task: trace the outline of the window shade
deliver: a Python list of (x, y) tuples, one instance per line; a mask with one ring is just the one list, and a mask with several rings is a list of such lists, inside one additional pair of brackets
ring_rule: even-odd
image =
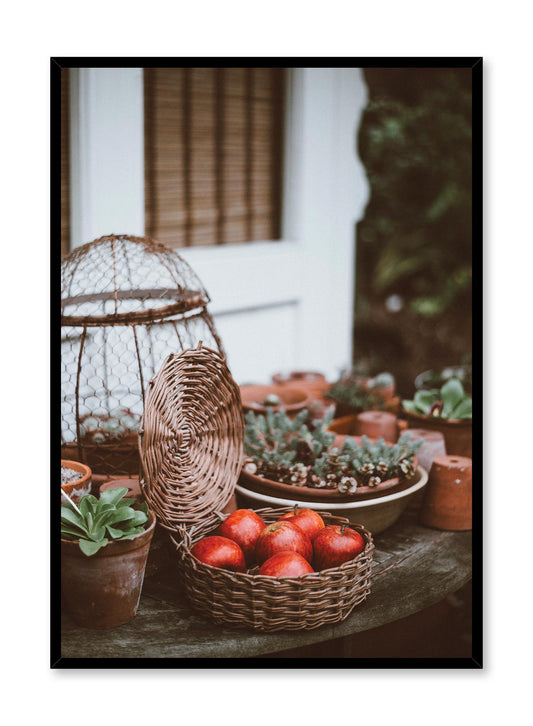
[(267, 68), (157, 68), (144, 70), (145, 118), (145, 204), (146, 234), (172, 247), (235, 243), (280, 238), (281, 153), (282, 135), (284, 70)]
[(61, 186), (61, 255), (63, 256), (69, 253), (70, 249), (70, 155), (69, 150), (70, 146), (69, 139), (69, 68), (61, 68), (61, 157), (60, 164)]

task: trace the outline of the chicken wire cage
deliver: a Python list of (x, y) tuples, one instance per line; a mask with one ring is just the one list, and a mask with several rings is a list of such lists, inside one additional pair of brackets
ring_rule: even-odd
[(196, 347), (200, 341), (224, 355), (223, 348), (207, 306), (210, 299), (204, 287), (188, 263), (174, 251), (151, 239), (124, 235), (109, 235), (79, 247), (62, 261), (61, 280), (61, 430), (62, 458), (79, 460), (89, 465), (94, 473), (108, 475), (135, 475), (139, 473), (138, 430), (147, 385), (169, 354)]

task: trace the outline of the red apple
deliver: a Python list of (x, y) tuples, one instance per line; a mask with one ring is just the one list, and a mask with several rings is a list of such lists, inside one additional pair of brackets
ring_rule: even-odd
[(274, 555), (264, 562), (257, 574), (275, 577), (296, 577), (314, 572), (313, 568), (302, 556), (295, 552), (289, 551), (283, 551)]
[(316, 535), (325, 525), (321, 516), (314, 510), (307, 508), (298, 509), (298, 505), (295, 505), (294, 510), (281, 516), (278, 521), (288, 521), (298, 526), (312, 541)]
[(202, 562), (211, 566), (225, 569), (237, 572), (245, 572), (246, 568), (244, 553), (237, 543), (225, 537), (215, 535), (205, 537), (197, 542), (191, 549), (192, 555)]
[(253, 510), (247, 509), (238, 509), (230, 514), (218, 528), (217, 534), (230, 539), (237, 543), (243, 551), (248, 565), (252, 562), (254, 558), (256, 540), (260, 533), (266, 526), (265, 522)]
[(321, 570), (339, 566), (343, 563), (356, 557), (364, 549), (365, 543), (361, 534), (345, 525), (328, 525), (318, 533), (313, 541), (314, 557), (315, 570)]
[(311, 562), (313, 551), (312, 545), (310, 539), (295, 525), (286, 521), (278, 522), (269, 525), (260, 533), (256, 543), (255, 554), (256, 560), (260, 565), (276, 553), (284, 551), (292, 551), (296, 552), (309, 562)]

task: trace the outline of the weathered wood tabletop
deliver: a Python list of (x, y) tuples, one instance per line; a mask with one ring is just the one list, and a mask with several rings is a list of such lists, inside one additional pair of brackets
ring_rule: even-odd
[(212, 624), (191, 609), (182, 591), (174, 566), (145, 579), (138, 614), (130, 623), (110, 630), (90, 630), (75, 626), (66, 614), (62, 616), (61, 635), (61, 658), (238, 658), (264, 655), (339, 638), (379, 627), (415, 613), (443, 600), (447, 595), (458, 590), (472, 578), (472, 532), (446, 532), (421, 526), (418, 521), (419, 500), (414, 502), (393, 527), (375, 537), (374, 562), (371, 593), (365, 602), (356, 608), (345, 621), (313, 630), (266, 633), (233, 629)]

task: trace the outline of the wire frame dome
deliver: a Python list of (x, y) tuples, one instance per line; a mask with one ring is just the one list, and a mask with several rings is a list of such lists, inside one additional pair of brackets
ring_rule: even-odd
[(198, 347), (167, 358), (160, 370), (150, 382), (141, 424), (139, 442), (142, 466), (141, 486), (146, 499), (163, 526), (175, 533), (183, 526), (200, 525), (208, 531), (220, 521), (217, 517), (232, 497), (242, 464), (244, 445), (244, 421), (239, 388), (231, 376), (224, 359), (217, 351), (204, 347), (200, 343)]
[(79, 247), (63, 260), (61, 274), (62, 458), (78, 459), (86, 463), (98, 474), (137, 474), (139, 470), (137, 432), (148, 382), (155, 374), (169, 354), (196, 347), (200, 340), (223, 355), (223, 348), (207, 306), (210, 300), (206, 290), (188, 263), (174, 251), (149, 238), (120, 235), (109, 235)]

